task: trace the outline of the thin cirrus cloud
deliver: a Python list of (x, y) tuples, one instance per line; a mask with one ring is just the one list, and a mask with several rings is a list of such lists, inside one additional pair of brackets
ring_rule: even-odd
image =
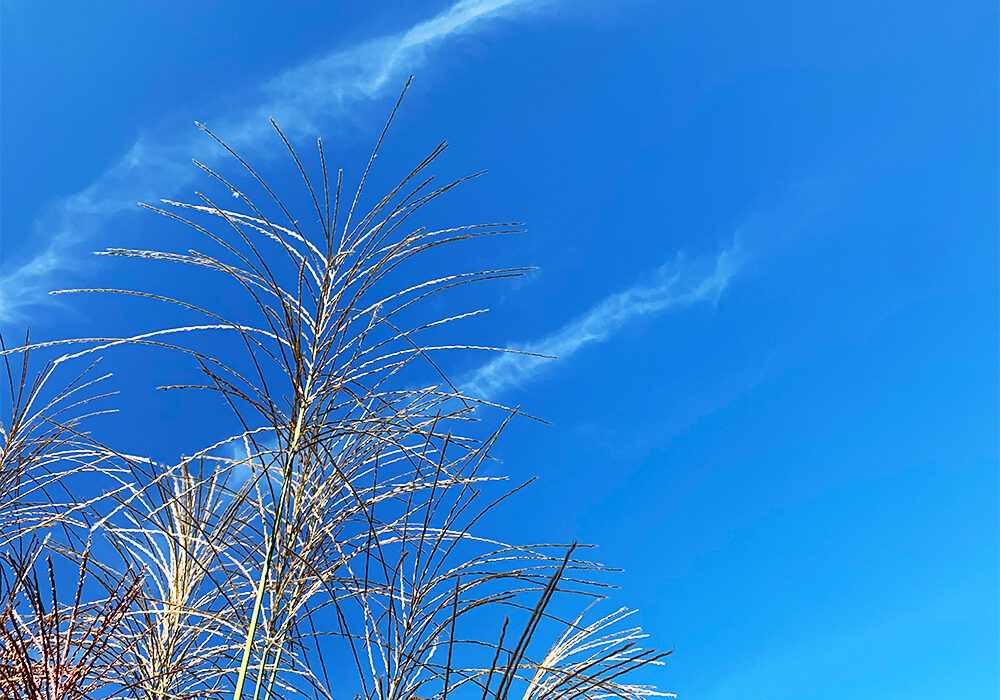
[(548, 367), (554, 358), (567, 359), (586, 346), (604, 342), (627, 324), (642, 317), (693, 306), (701, 303), (716, 304), (733, 277), (746, 262), (738, 233), (730, 244), (715, 257), (690, 258), (682, 253), (656, 270), (651, 280), (638, 282), (627, 289), (604, 298), (583, 314), (553, 333), (533, 342), (510, 346), (527, 354), (502, 354), (473, 371), (458, 382), (467, 395), (495, 398), (508, 389), (520, 386), (535, 378)]
[[(274, 117), (292, 135), (316, 132), (348, 115), (351, 107), (399, 88), (403, 77), (426, 61), (428, 53), (451, 39), (476, 31), (503, 17), (516, 17), (546, 4), (549, 0), (459, 0), (438, 14), (405, 30), (326, 54), (289, 69), (258, 86), (258, 102), (242, 105), (238, 114), (218, 114), (208, 121), (233, 147), (248, 155), (265, 155), (276, 145), (267, 117)], [(136, 209), (136, 203), (174, 194), (192, 182), (198, 171), (189, 165), (190, 155), (204, 150), (204, 138), (195, 128), (163, 138), (139, 135), (127, 153), (83, 189), (56, 202), (36, 219), (36, 228), (47, 235), (43, 249), (26, 261), (0, 269), (0, 322), (21, 321), (28, 309), (44, 300), (55, 276), (69, 269), (77, 257), (77, 246), (100, 231), (111, 216)], [(603, 342), (633, 319), (705, 302), (714, 304), (744, 261), (736, 240), (713, 260), (680, 257), (657, 270), (653, 278), (604, 299), (580, 317), (542, 339), (517, 347), (528, 352), (568, 358), (585, 346)], [(540, 374), (551, 360), (531, 355), (506, 354), (487, 362), (460, 382), (467, 391), (493, 397)], [(220, 149), (200, 159), (210, 167), (224, 155)]]
[[(401, 78), (424, 62), (429, 51), (450, 40), (480, 29), (499, 18), (520, 15), (543, 4), (547, 0), (459, 0), (438, 14), (402, 32), (377, 38), (315, 58), (292, 68), (263, 83), (257, 91), (261, 98), (254, 104), (244, 105), (237, 116), (221, 114), (207, 121), (235, 147), (248, 155), (259, 154), (275, 146), (268, 116), (288, 126), (288, 133), (313, 132), (345, 115), (354, 103), (377, 98), (388, 90), (401, 88)], [(83, 189), (57, 201), (36, 219), (35, 228), (46, 235), (43, 249), (28, 259), (0, 269), (0, 322), (22, 320), (28, 308), (43, 301), (54, 276), (71, 269), (77, 245), (96, 234), (111, 216), (135, 209), (136, 203), (174, 194), (192, 182), (198, 171), (188, 165), (191, 154), (203, 151), (204, 137), (192, 128), (182, 134), (154, 140), (141, 134), (126, 154)], [(222, 156), (221, 151), (201, 159), (210, 166)]]

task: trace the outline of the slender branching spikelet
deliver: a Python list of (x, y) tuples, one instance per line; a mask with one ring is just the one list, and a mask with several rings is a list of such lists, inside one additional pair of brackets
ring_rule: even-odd
[[(101, 468), (102, 457), (94, 452), (81, 426), (88, 417), (107, 411), (90, 408), (92, 403), (110, 395), (92, 391), (109, 375), (93, 376), (93, 364), (77, 374), (67, 383), (53, 389), (58, 362), (49, 362), (34, 376), (29, 371), (30, 346), (27, 335), (23, 346), (9, 353), (0, 338), (9, 395), (9, 409), (0, 415), (0, 551), (23, 538), (69, 522), (80, 524), (80, 517), (91, 503), (81, 502), (67, 490), (66, 482)], [(10, 354), (16, 354), (21, 366), (17, 368)]]
[[(662, 693), (630, 681), (632, 672), (665, 656), (640, 648), (641, 631), (619, 626), (629, 614), (625, 609), (589, 621), (579, 612), (605, 596), (604, 568), (580, 557), (577, 545), (507, 545), (477, 533), (480, 518), (519, 489), (504, 489), (486, 466), (503, 428), (521, 412), (466, 394), (440, 371), (441, 352), (508, 349), (428, 342), (442, 327), (482, 311), (428, 317), (438, 296), (474, 283), (520, 275), (526, 268), (455, 272), (407, 283), (411, 261), (467, 240), (519, 230), (517, 224), (465, 225), (428, 230), (411, 223), (422, 209), (470, 178), (437, 186), (425, 172), (446, 147), (442, 143), (364, 214), (361, 196), (385, 129), (352, 196), (343, 196), (341, 172), (332, 177), (319, 141), (314, 176), (274, 121), (312, 203), (311, 225), (301, 223), (261, 175), (220, 139), (203, 127), (245, 170), (263, 198), (241, 189), (214, 169), (198, 165), (238, 203), (225, 206), (201, 194), (195, 203), (168, 201), (147, 208), (191, 228), (205, 238), (206, 252), (113, 248), (104, 255), (192, 267), (224, 280), (245, 300), (238, 316), (198, 299), (183, 299), (155, 291), (111, 288), (63, 290), (123, 294), (177, 307), (195, 317), (189, 322), (120, 338), (82, 338), (58, 363), (77, 361), (116, 346), (184, 353), (197, 375), (164, 388), (214, 391), (239, 430), (170, 466), (125, 455), (69, 426), (30, 417), (34, 393), (16, 394), (14, 416), (0, 460), (18, 464), (16, 480), (56, 459), (95, 471), (108, 486), (100, 497), (75, 505), (57, 549), (91, 573), (111, 605), (93, 618), (115, 635), (100, 651), (121, 661), (116, 682), (127, 697), (161, 700), (220, 698), (362, 697), (368, 700), (475, 698), (542, 700), (615, 697), (634, 700)], [(23, 531), (31, 518), (20, 504), (6, 517)], [(93, 539), (102, 546), (99, 562), (82, 544)], [(53, 432), (36, 444), (40, 420)], [(228, 334), (229, 341), (212, 344), (211, 334)], [(34, 561), (16, 581), (29, 581)]]
[[(47, 559), (43, 568), (38, 566), (39, 546), (29, 546), (18, 556), (7, 556), (0, 580), (0, 692), (2, 697), (29, 700), (75, 700), (92, 697), (109, 697), (128, 690), (118, 671), (129, 643), (121, 644), (115, 634), (139, 593), (138, 581), (126, 574), (103, 599), (84, 602), (83, 595), (89, 549), (82, 552), (78, 579), (72, 603), (64, 603), (59, 597), (51, 558)], [(47, 571), (47, 583), (42, 583), (39, 577), (39, 567)]]

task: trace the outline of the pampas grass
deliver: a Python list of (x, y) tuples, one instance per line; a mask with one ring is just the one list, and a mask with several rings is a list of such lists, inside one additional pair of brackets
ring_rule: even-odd
[[(436, 186), (427, 171), (446, 148), (442, 143), (366, 212), (359, 202), (390, 118), (353, 193), (344, 193), (342, 172), (330, 173), (321, 140), (309, 165), (271, 121), (302, 181), (316, 224), (302, 225), (263, 176), (205, 127), (256, 187), (248, 193), (214, 169), (198, 164), (228, 195), (226, 206), (201, 193), (195, 201), (142, 205), (204, 237), (204, 252), (111, 248), (102, 254), (143, 263), (193, 267), (216, 276), (243, 299), (246, 313), (234, 318), (202, 298), (177, 298), (145, 289), (78, 289), (59, 292), (117, 294), (171, 306), (191, 315), (189, 322), (131, 336), (82, 338), (4, 348), (12, 404), (1, 433), (0, 483), (11, 496), (0, 507), (0, 545), (7, 554), (0, 625), (6, 643), (0, 661), (8, 697), (221, 698), (357, 697), (372, 700), (644, 698), (664, 694), (632, 680), (635, 670), (662, 662), (664, 654), (640, 648), (644, 633), (626, 625), (628, 610), (593, 616), (592, 605), (607, 594), (603, 567), (584, 558), (575, 544), (512, 545), (493, 540), (477, 527), (484, 515), (517, 493), (483, 468), (508, 421), (532, 417), (463, 392), (441, 372), (438, 358), (443, 352), (509, 349), (424, 342), (428, 334), (480, 311), (427, 317), (428, 302), (470, 284), (520, 275), (524, 268), (452, 273), (401, 285), (403, 267), (435, 250), (520, 229), (516, 224), (462, 225), (430, 230), (414, 225), (422, 210), (470, 178)], [(125, 454), (85, 432), (92, 402), (109, 403), (91, 364), (102, 352), (118, 346), (179, 353), (190, 359), (193, 375), (165, 388), (213, 392), (241, 429), (170, 465)], [(61, 599), (54, 572), (46, 604), (38, 571), (53, 571), (52, 555), (80, 572), (73, 600)], [(67, 350), (32, 379), (27, 366), (33, 353)], [(99, 494), (73, 498), (75, 480), (84, 472), (102, 485)], [(47, 391), (59, 369), (79, 365), (85, 369), (57, 391)], [(438, 378), (424, 387), (412, 380), (429, 372)], [(226, 334), (229, 341), (212, 344), (210, 334)]]

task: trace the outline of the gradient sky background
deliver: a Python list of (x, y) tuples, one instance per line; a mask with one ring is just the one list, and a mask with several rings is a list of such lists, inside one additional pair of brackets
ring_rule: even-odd
[[(379, 3), (379, 9), (315, 0), (265, 2), (3, 1), (1, 9), (0, 329), (17, 336), (28, 321), (36, 338), (145, 330), (150, 307), (80, 297), (53, 303), (43, 292), (56, 287), (142, 283), (144, 274), (86, 254), (109, 245), (167, 245), (177, 229), (135, 209), (135, 201), (181, 196), (208, 185), (189, 162), (216, 153), (191, 122), (201, 120), (296, 186), (264, 118), (273, 113), (304, 147), (319, 134), (352, 184), (408, 73), (416, 77), (377, 164), (376, 185), (389, 183), (443, 138), (453, 144), (436, 171), (445, 177), (488, 168), (488, 176), (446, 201), (450, 221), (525, 220), (530, 233), (474, 249), (472, 263), (539, 265), (540, 272), (478, 291), (494, 311), (462, 329), (469, 340), (557, 351), (558, 363), (483, 363), (481, 356), (453, 360), (452, 372), (554, 424), (515, 423), (498, 451), (513, 478), (542, 477), (488, 524), (491, 534), (516, 541), (577, 539), (598, 544), (600, 560), (623, 569), (617, 601), (636, 607), (657, 645), (677, 650), (656, 678), (661, 687), (691, 700), (823, 698), (989, 698), (998, 696), (998, 14), (995, 2), (569, 2), (483, 0)], [(164, 457), (211, 440), (212, 423), (192, 427), (183, 418), (187, 400), (151, 390), (174, 360), (151, 367), (122, 352), (109, 357), (127, 412), (96, 427), (132, 449), (154, 449)]]

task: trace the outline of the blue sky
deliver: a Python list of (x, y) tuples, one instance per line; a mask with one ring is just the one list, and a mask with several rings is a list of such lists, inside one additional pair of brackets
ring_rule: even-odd
[[(52, 287), (140, 284), (143, 273), (87, 254), (107, 246), (168, 243), (177, 230), (133, 205), (206, 187), (190, 158), (228, 167), (193, 121), (203, 121), (256, 161), (294, 178), (265, 120), (274, 115), (300, 145), (322, 135), (330, 158), (354, 181), (406, 77), (416, 76), (377, 164), (373, 188), (388, 184), (443, 138), (452, 144), (437, 171), (444, 177), (490, 169), (446, 205), (449, 221), (524, 220), (529, 233), (471, 249), (471, 265), (538, 265), (536, 273), (474, 292), (493, 311), (464, 325), (465, 338), (560, 355), (557, 362), (456, 357), (450, 371), (488, 394), (552, 421), (515, 423), (499, 450), (507, 474), (541, 479), (488, 524), (500, 538), (596, 542), (601, 560), (621, 568), (619, 601), (636, 607), (658, 646), (677, 649), (655, 681), (684, 699), (997, 697), (998, 672), (998, 99), (996, 3), (590, 2), (495, 0), (380, 4), (377, 13), (357, 3), (171, 2), (40, 3), (8, 0), (2, 6), (0, 141), (0, 329), (18, 335), (29, 321), (36, 338), (132, 332), (148, 327), (147, 308), (114, 300), (48, 298)], [(110, 356), (124, 407), (145, 407), (97, 425), (132, 449), (179, 451), (210, 441), (213, 427), (184, 421), (191, 400), (151, 390), (176, 368), (168, 358), (153, 368), (122, 352)]]

